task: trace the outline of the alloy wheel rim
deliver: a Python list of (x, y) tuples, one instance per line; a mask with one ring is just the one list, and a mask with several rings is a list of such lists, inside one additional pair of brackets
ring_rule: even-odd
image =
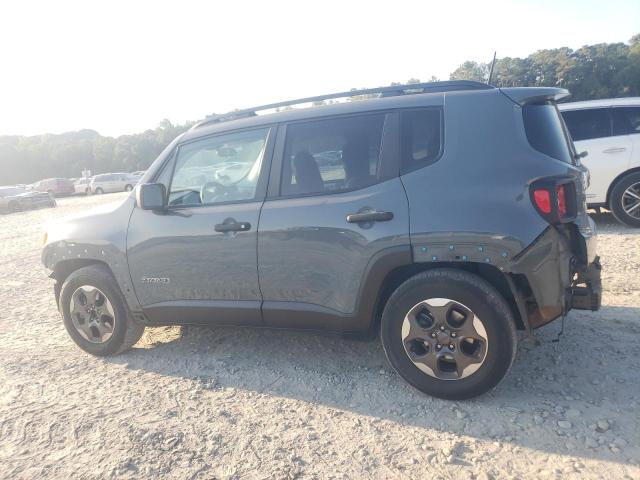
[(441, 380), (460, 380), (473, 374), (483, 365), (488, 349), (488, 337), (483, 323), (467, 306), (454, 300), (445, 298), (430, 298), (420, 302), (410, 309), (403, 321), (401, 335), (405, 353), (416, 367), (428, 375)]
[(640, 181), (631, 185), (623, 192), (621, 200), (621, 205), (624, 212), (629, 216), (636, 219), (640, 219)]
[(73, 325), (79, 334), (86, 340), (92, 343), (99, 344), (107, 342), (113, 334), (115, 326), (116, 318), (112, 304), (106, 295), (99, 289), (93, 286), (87, 285), (83, 285), (75, 290), (71, 296), (70, 305), (70, 313)]

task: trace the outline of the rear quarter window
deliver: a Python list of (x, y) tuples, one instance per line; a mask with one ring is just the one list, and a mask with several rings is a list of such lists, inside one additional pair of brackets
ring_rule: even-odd
[(437, 160), (441, 156), (443, 146), (442, 117), (442, 110), (438, 108), (426, 108), (417, 110), (409, 110), (401, 113), (401, 132), (402, 172), (405, 173), (429, 165)]
[(551, 104), (528, 104), (523, 107), (523, 118), (527, 138), (531, 146), (538, 151), (558, 160), (568, 163), (573, 163), (572, 155), (568, 137), (561, 117), (555, 105)]

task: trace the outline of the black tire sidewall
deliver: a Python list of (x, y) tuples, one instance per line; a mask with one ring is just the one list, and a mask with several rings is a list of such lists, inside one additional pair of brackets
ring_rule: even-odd
[[(393, 294), (384, 310), (381, 327), (381, 335), (384, 348), (390, 363), (406, 381), (422, 392), (441, 398), (452, 399), (467, 399), (481, 394), (495, 387), (507, 373), (512, 363), (516, 348), (515, 325), (508, 305), (496, 290), (479, 277), (462, 272), (440, 270), (440, 272), (453, 272), (452, 275), (439, 276), (437, 271), (430, 271), (419, 274), (403, 284)], [(428, 298), (447, 298), (460, 302), (476, 314), (485, 327), (488, 339), (488, 350), (483, 365), (475, 372), (466, 378), (458, 380), (443, 380), (430, 376), (416, 367), (406, 354), (401, 336), (402, 323), (407, 312), (417, 304)]]
[(615, 218), (620, 222), (630, 227), (640, 228), (640, 220), (629, 216), (623, 209), (621, 203), (621, 199), (624, 192), (627, 188), (633, 184), (640, 182), (640, 172), (635, 172), (624, 177), (615, 184), (611, 192), (610, 205), (611, 210)]
[[(65, 328), (75, 343), (83, 350), (93, 355), (104, 356), (116, 354), (124, 343), (129, 322), (128, 317), (128, 311), (125, 305), (124, 300), (112, 276), (101, 268), (95, 267), (85, 267), (71, 274), (64, 283), (61, 289), (59, 304)], [(95, 286), (107, 296), (114, 310), (115, 317), (114, 331), (110, 339), (106, 343), (97, 344), (87, 341), (76, 329), (71, 318), (70, 309), (71, 296), (76, 289), (84, 285)]]

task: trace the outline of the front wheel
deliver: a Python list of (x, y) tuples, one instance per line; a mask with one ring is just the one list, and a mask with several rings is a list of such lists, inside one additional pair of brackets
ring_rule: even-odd
[(610, 208), (615, 218), (620, 222), (631, 227), (640, 227), (640, 172), (635, 172), (624, 177), (616, 183), (611, 191), (610, 200)]
[(72, 339), (80, 348), (89, 353), (100, 356), (116, 355), (132, 347), (140, 338), (144, 331), (144, 326), (135, 321), (130, 315), (116, 281), (106, 268), (96, 265), (91, 265), (75, 271), (66, 279), (61, 289), (59, 304), (65, 327)]
[(480, 277), (465, 271), (450, 269), (434, 269), (417, 274), (402, 284), (391, 296), (383, 312), (381, 327), (382, 343), (389, 362), (404, 379), (421, 391), (435, 397), (460, 400), (478, 396), (497, 386), (509, 370), (514, 360), (517, 347), (517, 333), (511, 308), (496, 289)]
[(125, 187), (125, 192), (129, 192), (133, 189), (132, 185), (128, 184)]
[(99, 187), (95, 189), (95, 194), (100, 195), (104, 193), (104, 192), (102, 188)]

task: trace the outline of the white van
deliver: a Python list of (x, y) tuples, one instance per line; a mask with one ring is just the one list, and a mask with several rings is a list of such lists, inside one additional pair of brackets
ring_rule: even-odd
[(137, 182), (137, 179), (133, 179), (128, 173), (108, 173), (106, 174), (101, 174), (94, 176), (90, 184), (90, 192), (94, 194), (99, 194), (126, 191), (131, 191)]

